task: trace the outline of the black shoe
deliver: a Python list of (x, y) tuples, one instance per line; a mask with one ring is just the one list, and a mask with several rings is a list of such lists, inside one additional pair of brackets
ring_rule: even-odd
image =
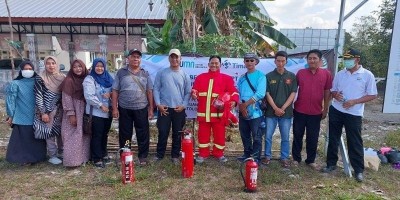
[(248, 158), (246, 155), (241, 155), (243, 156), (237, 157), (237, 161), (238, 160), (242, 162), (244, 162), (244, 160)]
[(95, 163), (94, 162), (94, 166), (97, 168), (105, 168), (105, 166), (104, 162), (100, 161), (99, 161)]
[(322, 171), (324, 173), (329, 173), (335, 170), (336, 170), (337, 167), (335, 166), (327, 166), (323, 168)]
[(356, 173), (355, 176), (356, 181), (358, 182), (362, 182), (364, 180), (363, 173)]

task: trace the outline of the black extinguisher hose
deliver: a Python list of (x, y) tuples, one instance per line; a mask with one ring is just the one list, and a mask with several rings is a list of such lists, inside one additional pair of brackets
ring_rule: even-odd
[(239, 170), (245, 186), (246, 188), (245, 176), (244, 178), (243, 170), (243, 166), (246, 162), (247, 159), (241, 163), (240, 166)]

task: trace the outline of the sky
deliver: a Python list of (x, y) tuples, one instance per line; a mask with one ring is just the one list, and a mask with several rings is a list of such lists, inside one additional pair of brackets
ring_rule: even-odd
[[(263, 2), (264, 5), (271, 18), (278, 22), (278, 25), (273, 27), (277, 29), (286, 28), (303, 28), (310, 27), (316, 29), (338, 29), (338, 24), (341, 0), (276, 0), (274, 1), (267, 1)], [(351, 32), (353, 23), (357, 22), (357, 18), (363, 16), (372, 15), (371, 12), (378, 9), (383, 0), (368, 0), (365, 4), (354, 13), (350, 17), (344, 21), (343, 25), (347, 32)], [(348, 13), (360, 3), (364, 0), (346, 0), (344, 16)]]

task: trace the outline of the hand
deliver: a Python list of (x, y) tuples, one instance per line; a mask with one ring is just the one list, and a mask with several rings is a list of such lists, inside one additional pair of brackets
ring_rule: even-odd
[(68, 117), (69, 121), (72, 126), (77, 126), (77, 120), (75, 115), (71, 115), (69, 116)]
[(148, 113), (148, 119), (153, 119), (154, 115), (153, 110), (152, 108), (149, 108)]
[(230, 104), (231, 109), (232, 108), (236, 107), (236, 102), (235, 101), (231, 101)]
[(103, 105), (101, 105), (100, 109), (104, 112), (108, 113), (109, 112), (109, 108)]
[(192, 99), (197, 100), (198, 96), (197, 95), (198, 91), (193, 89), (192, 88), (191, 97)]
[(118, 119), (119, 117), (119, 113), (118, 109), (114, 109), (113, 108), (112, 113), (113, 118)]
[(247, 118), (248, 117), (247, 104), (245, 103), (240, 103), (239, 106), (239, 110), (243, 117)]
[(111, 93), (105, 93), (101, 96), (103, 96), (103, 98), (109, 99), (111, 97)]
[(333, 98), (340, 102), (342, 102), (344, 99), (342, 92), (334, 92), (332, 95)]
[(42, 114), (41, 118), (43, 122), (48, 123), (50, 120), (48, 114)]
[(274, 110), (274, 114), (279, 117), (283, 116), (285, 113), (284, 109), (280, 108), (276, 108), (278, 109)]
[(322, 112), (322, 115), (321, 120), (322, 120), (326, 118), (328, 113), (328, 109), (324, 109)]
[(164, 105), (157, 105), (157, 107), (162, 117), (163, 116), (166, 116), (170, 113), (166, 112), (168, 111), (168, 107)]
[(342, 108), (348, 109), (356, 104), (357, 104), (355, 100), (354, 99), (352, 100), (348, 100), (344, 102), (342, 106), (344, 107)]
[(184, 110), (184, 106), (178, 106), (173, 110), (176, 112), (182, 112)]
[(6, 123), (11, 127), (12, 126), (12, 122), (13, 118), (12, 117), (8, 117), (6, 120)]

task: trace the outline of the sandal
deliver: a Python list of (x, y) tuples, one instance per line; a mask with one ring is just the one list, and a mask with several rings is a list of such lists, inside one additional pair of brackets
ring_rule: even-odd
[(147, 165), (147, 159), (146, 158), (142, 158), (140, 159), (139, 160), (139, 165), (143, 166)]
[(290, 164), (288, 160), (281, 160), (281, 164), (283, 168), (289, 168), (290, 166)]
[(263, 158), (261, 161), (262, 164), (265, 165), (269, 165), (271, 160), (268, 158)]

